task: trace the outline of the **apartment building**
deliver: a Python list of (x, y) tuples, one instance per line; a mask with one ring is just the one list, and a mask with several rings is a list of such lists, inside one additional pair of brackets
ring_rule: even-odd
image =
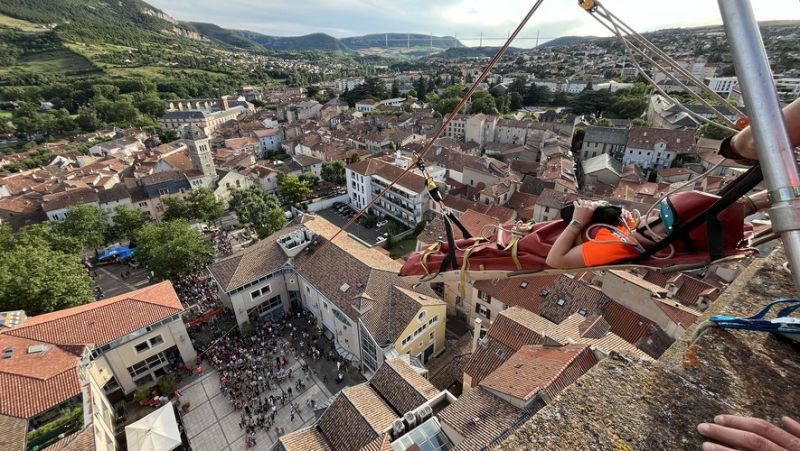
[[(393, 187), (376, 203), (372, 207), (372, 212), (380, 216), (393, 218), (409, 227), (413, 228), (422, 221), (423, 216), (430, 207), (429, 197), (426, 191), (426, 183), (423, 177), (413, 172), (409, 172), (401, 177)], [(349, 202), (354, 208), (361, 209), (369, 203), (404, 171), (402, 169), (383, 160), (373, 158), (355, 163), (346, 167), (347, 186)]]

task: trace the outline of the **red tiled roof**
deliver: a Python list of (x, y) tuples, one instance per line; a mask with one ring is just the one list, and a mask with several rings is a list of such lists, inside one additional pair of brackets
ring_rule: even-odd
[(479, 384), (496, 392), (526, 401), (537, 395), (541, 390), (545, 391), (550, 399), (554, 399), (562, 390), (571, 384), (598, 362), (588, 344), (569, 344), (565, 346), (523, 346), (506, 362)]
[(155, 285), (96, 302), (33, 317), (21, 325), (5, 332), (7, 334), (59, 345), (103, 345), (182, 311), (182, 306), (170, 282), (166, 281)]
[[(347, 168), (364, 176), (370, 176), (377, 175), (388, 181), (393, 181), (405, 171), (401, 168), (376, 158), (370, 158), (347, 166)], [(426, 189), (426, 183), (423, 177), (413, 172), (408, 172), (397, 181), (396, 185), (410, 190), (417, 193), (424, 193)]]
[(537, 276), (522, 278), (511, 278), (479, 281), (474, 284), (475, 288), (510, 306), (518, 306), (538, 315), (540, 312), (540, 307), (544, 298), (541, 294), (545, 291), (549, 292), (553, 287), (558, 275), (549, 275), (547, 276)]
[(615, 301), (611, 301), (606, 304), (602, 314), (611, 327), (611, 331), (626, 340), (627, 342), (635, 345), (639, 340), (648, 336), (650, 328), (655, 324), (645, 317), (623, 306)]
[(601, 306), (611, 300), (596, 287), (590, 286), (567, 275), (560, 275), (546, 298), (541, 304), (541, 315), (549, 320), (559, 324), (570, 315), (581, 310), (590, 315), (599, 313)]
[(522, 414), (521, 410), (509, 403), (494, 396), (481, 387), (477, 387), (464, 394), (454, 403), (449, 405), (438, 414), (440, 421), (454, 429), (462, 436), (476, 442), (472, 449), (482, 449), (481, 445), (487, 445), (493, 439), (509, 428)]
[(678, 303), (671, 303), (668, 301), (657, 299), (653, 300), (660, 309), (676, 323), (680, 324), (683, 328), (688, 329), (697, 319), (701, 314), (700, 312), (693, 310)]
[(79, 394), (81, 390), (81, 385), (78, 372), (78, 355), (54, 345), (45, 345), (46, 349), (39, 353), (28, 353), (29, 347), (42, 344), (42, 342), (11, 335), (12, 329), (0, 334), (0, 349), (13, 349), (11, 358), (0, 360), (0, 414), (21, 418), (30, 418)]
[(690, 130), (673, 130), (634, 126), (630, 128), (627, 146), (628, 148), (649, 149), (653, 149), (656, 143), (663, 142), (666, 144), (666, 150), (682, 153), (688, 152), (693, 149), (695, 144), (694, 131)]

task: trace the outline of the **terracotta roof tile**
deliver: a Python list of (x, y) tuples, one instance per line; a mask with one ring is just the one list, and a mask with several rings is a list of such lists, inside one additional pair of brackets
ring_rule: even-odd
[[(592, 323), (598, 321), (597, 317), (591, 317), (587, 318), (577, 313), (575, 313), (566, 319), (553, 330), (549, 331), (547, 335), (547, 340), (554, 340), (563, 344), (574, 343), (578, 343), (591, 345), (592, 349), (609, 353), (613, 351), (627, 353), (625, 354), (645, 360), (652, 360), (648, 355), (617, 335), (612, 332), (608, 332), (604, 335), (599, 337), (595, 336), (581, 336), (581, 326), (588, 322)], [(599, 321), (606, 322), (600, 317)], [(605, 329), (607, 326), (607, 322), (603, 327)]]
[(280, 437), (279, 442), (285, 451), (322, 451), (331, 449), (331, 446), (320, 431), (315, 425), (310, 427), (304, 428)]
[(0, 415), (7, 415), (22, 418), (29, 418), (79, 394), (81, 389), (78, 373), (78, 355), (49, 343), (43, 352), (35, 353), (28, 353), (29, 346), (43, 345), (41, 341), (18, 337), (8, 334), (13, 330), (8, 330), (0, 335), (0, 349), (13, 349), (12, 357), (0, 360)]
[(21, 444), (25, 443), (27, 436), (28, 424), (27, 419), (18, 418), (4, 415), (0, 415), (0, 449), (9, 450), (21, 448)]
[(597, 288), (577, 280), (568, 275), (560, 275), (548, 295), (541, 304), (540, 315), (558, 324), (574, 313), (582, 310), (586, 315), (599, 314), (602, 306), (611, 300)]
[(7, 334), (59, 345), (103, 345), (182, 311), (182, 306), (170, 282), (166, 281), (155, 285), (96, 302), (33, 317), (21, 325), (4, 332)]
[(650, 328), (656, 325), (644, 316), (640, 315), (625, 307), (615, 301), (611, 301), (606, 304), (603, 310), (602, 314), (611, 327), (611, 331), (628, 342), (635, 345), (639, 340), (648, 336)]
[(98, 202), (99, 200), (98, 194), (91, 188), (80, 188), (57, 193), (44, 195), (42, 208), (46, 212), (52, 211), (81, 204)]
[(474, 284), (475, 288), (481, 292), (489, 294), (493, 298), (498, 300), (510, 306), (517, 306), (539, 315), (542, 303), (545, 298), (542, 293), (551, 291), (559, 275), (549, 275), (547, 276), (537, 276), (522, 278), (511, 278), (479, 281)]
[(359, 451), (395, 451), (391, 443), (391, 436), (389, 433), (385, 433), (368, 444), (360, 449)]
[(659, 142), (664, 142), (666, 145), (666, 150), (684, 153), (692, 151), (695, 145), (694, 132), (691, 130), (673, 130), (634, 126), (630, 128), (627, 145), (628, 148), (651, 149)]
[(397, 414), (369, 384), (361, 384), (345, 389), (342, 392), (348, 399), (353, 406), (360, 414), (368, 422), (375, 432), (380, 433), (389, 427), (394, 420), (398, 418)]
[(588, 344), (569, 344), (565, 346), (543, 346), (537, 345), (523, 346), (506, 362), (479, 384), (484, 387), (502, 394), (514, 397), (526, 402), (543, 390), (547, 393), (549, 399), (553, 399), (565, 388), (576, 380), (598, 362)]
[(365, 446), (379, 436), (368, 422), (356, 409), (342, 390), (336, 397), (333, 403), (327, 408), (318, 421), (319, 430), (327, 440), (331, 450), (338, 451), (350, 451)]
[(525, 345), (542, 344), (547, 333), (557, 325), (533, 313), (518, 307), (513, 307), (501, 312), (490, 326), (487, 334), (485, 343), (479, 345), (464, 368), (464, 372), (472, 377), (473, 386), (485, 378), (506, 361), (516, 350)]
[[(488, 445), (490, 441), (512, 426), (522, 416), (522, 411), (513, 405), (494, 396), (481, 387), (477, 387), (462, 395), (455, 403), (451, 404), (437, 414), (441, 422), (448, 425), (461, 435), (476, 444)], [(471, 449), (481, 449), (483, 446), (475, 446)]]

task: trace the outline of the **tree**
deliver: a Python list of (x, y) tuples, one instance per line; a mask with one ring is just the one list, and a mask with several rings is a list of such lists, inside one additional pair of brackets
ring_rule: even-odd
[(320, 179), (310, 171), (307, 170), (302, 172), (300, 176), (298, 177), (301, 182), (305, 182), (309, 189), (313, 191), (317, 189), (318, 185), (319, 185)]
[(190, 219), (189, 205), (180, 197), (167, 197), (162, 200), (162, 203), (166, 206), (166, 210), (163, 219), (165, 222), (180, 219)]
[(62, 234), (54, 230), (55, 228), (53, 224), (48, 222), (29, 225), (24, 227), (19, 230), (15, 238), (16, 245), (37, 246), (45, 247), (51, 250), (66, 253), (77, 253), (83, 250), (84, 247), (80, 240), (76, 237)]
[(158, 133), (159, 139), (161, 143), (168, 143), (172, 142), (176, 140), (180, 137), (177, 131), (173, 130), (163, 130)]
[(271, 235), (283, 227), (286, 223), (286, 219), (284, 213), (276, 196), (266, 194), (257, 186), (252, 186), (245, 189), (235, 189), (231, 190), (231, 198), (229, 203), (231, 208), (237, 215), (240, 221), (256, 233), (259, 239), (263, 239)]
[(307, 97), (312, 98), (317, 94), (320, 92), (320, 88), (316, 86), (308, 86), (304, 89), (306, 89), (306, 93)]
[(635, 118), (631, 123), (632, 126), (651, 127), (651, 124), (647, 121), (640, 118)]
[(349, 160), (350, 164), (356, 163), (360, 161), (360, 156), (357, 152), (353, 152), (350, 156)]
[[(460, 102), (460, 99), (456, 98), (443, 98), (438, 101), (436, 105), (436, 111), (443, 116), (446, 116), (453, 112)], [(463, 106), (458, 113), (461, 114), (464, 110)]]
[(138, 246), (135, 253), (149, 259), (149, 266), (158, 278), (176, 281), (180, 277), (190, 273), (200, 266), (209, 262), (215, 253), (200, 231), (191, 228), (188, 221), (184, 219), (179, 219), (170, 221), (159, 227), (149, 224), (140, 229), (138, 236)]
[(398, 80), (395, 78), (392, 83), (391, 90), (391, 98), (396, 98), (400, 97), (400, 86)]
[(511, 92), (509, 96), (509, 109), (512, 111), (517, 111), (523, 107), (523, 99), (522, 95), (518, 92)]
[(618, 99), (608, 107), (605, 114), (611, 117), (623, 119), (631, 119), (638, 118), (647, 109), (647, 103), (645, 99), (630, 96), (626, 96)]
[(151, 223), (149, 216), (142, 211), (137, 209), (132, 209), (125, 205), (119, 205), (114, 208), (113, 226), (111, 227), (114, 238), (120, 238), (127, 239), (131, 241), (135, 241), (136, 233), (146, 225)]
[(81, 106), (78, 110), (78, 115), (75, 120), (76, 124), (85, 132), (94, 132), (102, 126), (102, 121), (97, 116), (96, 112), (93, 108), (86, 106)]
[(597, 121), (596, 120), (595, 126), (606, 127), (614, 127), (614, 123), (610, 120), (606, 118), (602, 118)]
[(107, 230), (109, 226), (106, 213), (98, 207), (90, 204), (81, 204), (69, 208), (67, 217), (62, 221), (54, 226), (54, 231), (64, 236), (68, 236), (76, 238), (79, 242), (81, 246), (81, 250), (89, 248), (93, 249), (97, 249), (103, 246), (106, 242)]
[(3, 256), (0, 260), (0, 311), (25, 310), (29, 316), (38, 315), (91, 302), (94, 300), (91, 290), (92, 281), (78, 255), (55, 251), (45, 246), (27, 245), (21, 244), (2, 251)]
[(217, 199), (212, 190), (206, 187), (202, 187), (192, 190), (186, 200), (186, 204), (190, 218), (213, 222), (218, 220), (221, 216), (225, 209), (225, 203), (222, 199)]
[(434, 103), (438, 101), (439, 97), (437, 93), (435, 92), (429, 92), (425, 99), (424, 100), (429, 103)]
[(498, 115), (498, 108), (494, 98), (488, 91), (477, 91), (472, 96), (472, 108), (471, 110), (472, 114), (479, 114), (481, 113), (489, 115)]
[(324, 162), (322, 165), (321, 176), (324, 181), (340, 186), (344, 186), (346, 183), (346, 177), (345, 164), (341, 161), (334, 161), (332, 162)]
[[(705, 138), (713, 139), (718, 140), (723, 140), (732, 135), (733, 133), (711, 124), (704, 123), (697, 130), (695, 135), (696, 139)], [(715, 123), (719, 121), (714, 120)]]
[(306, 200), (309, 195), (312, 194), (312, 190), (308, 187), (308, 183), (295, 176), (287, 175), (283, 181), (279, 185), (279, 190), (282, 196), (293, 204)]

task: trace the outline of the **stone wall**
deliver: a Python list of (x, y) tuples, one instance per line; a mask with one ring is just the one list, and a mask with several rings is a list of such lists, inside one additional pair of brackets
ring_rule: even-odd
[(507, 450), (658, 450), (698, 450), (705, 439), (695, 430), (698, 423), (712, 421), (715, 415), (723, 413), (760, 417), (777, 424), (782, 415), (796, 416), (800, 401), (800, 344), (775, 334), (710, 328), (689, 348), (688, 342), (698, 324), (712, 315), (723, 314), (746, 316), (759, 310), (773, 299), (797, 297), (791, 276), (780, 266), (787, 260), (781, 247), (770, 255), (755, 261), (711, 306), (694, 326), (675, 342), (659, 360), (652, 363), (633, 361), (622, 356), (614, 356), (601, 362), (495, 448)]

